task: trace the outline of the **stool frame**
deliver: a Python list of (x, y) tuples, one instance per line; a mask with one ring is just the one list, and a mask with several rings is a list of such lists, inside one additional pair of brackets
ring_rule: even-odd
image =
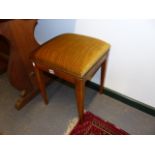
[(59, 68), (54, 68), (53, 66), (49, 65), (43, 65), (39, 63), (32, 60), (33, 65), (38, 85), (38, 89), (39, 89), (44, 100), (45, 104), (48, 104), (48, 99), (47, 94), (45, 88), (45, 82), (42, 75), (43, 71), (48, 72), (75, 85), (75, 93), (76, 97), (77, 105), (79, 120), (81, 121), (83, 120), (84, 110), (84, 106), (85, 88), (85, 84), (88, 79), (89, 81), (101, 66), (101, 73), (100, 84), (100, 88), (99, 92), (102, 93), (103, 93), (104, 84), (106, 72), (109, 50), (96, 62), (97, 63), (93, 65), (84, 76), (80, 77), (70, 74)]

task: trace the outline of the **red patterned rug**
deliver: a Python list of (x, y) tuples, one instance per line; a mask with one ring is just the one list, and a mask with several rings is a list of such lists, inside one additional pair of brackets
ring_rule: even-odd
[(127, 135), (129, 134), (125, 131), (108, 122), (103, 120), (100, 118), (89, 112), (86, 112), (84, 115), (84, 119), (82, 123), (78, 122), (77, 123), (76, 125), (70, 133), (70, 135)]

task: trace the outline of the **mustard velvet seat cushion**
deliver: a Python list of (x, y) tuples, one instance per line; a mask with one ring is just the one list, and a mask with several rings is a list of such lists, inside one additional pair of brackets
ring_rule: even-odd
[(50, 40), (41, 46), (38, 50), (33, 53), (32, 58), (34, 62), (47, 66), (51, 66), (51, 69), (55, 68), (56, 69), (62, 70), (66, 72), (75, 76), (81, 77), (85, 75), (92, 66), (103, 56), (109, 51), (110, 45), (107, 43), (98, 39), (82, 35), (76, 34), (62, 34)]

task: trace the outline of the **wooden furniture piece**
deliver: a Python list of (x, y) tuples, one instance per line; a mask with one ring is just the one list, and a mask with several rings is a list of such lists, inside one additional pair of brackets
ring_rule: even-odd
[(6, 39), (2, 36), (0, 34), (0, 74), (1, 74), (7, 71), (8, 62), (9, 58), (9, 53), (10, 49), (9, 51), (9, 45), (7, 39)]
[[(37, 20), (0, 20), (0, 38), (4, 39), (10, 51), (9, 55), (8, 55), (8, 70), (7, 68), (8, 76), (9, 80), (12, 85), (21, 92), (19, 99), (15, 105), (17, 109), (21, 109), (35, 94), (36, 93), (35, 82), (32, 64), (29, 58), (30, 53), (34, 50), (38, 48), (40, 45), (35, 41), (34, 36), (34, 29), (37, 23)], [(6, 58), (7, 58), (6, 55), (7, 56), (5, 52), (1, 51), (1, 57)]]
[(65, 80), (70, 82), (75, 85), (77, 103), (77, 107), (79, 115), (79, 119), (81, 120), (83, 119), (84, 107), (85, 82), (90, 79), (95, 73), (100, 66), (101, 68), (100, 94), (102, 93), (106, 67), (107, 62), (108, 52), (111, 46), (107, 43), (98, 39), (92, 38), (87, 36), (75, 34), (63, 34), (52, 39), (43, 45), (32, 53), (31, 58), (34, 68), (38, 82), (38, 86), (46, 104), (48, 103), (47, 93), (46, 95), (44, 80), (42, 78), (42, 71), (48, 72), (57, 76)]

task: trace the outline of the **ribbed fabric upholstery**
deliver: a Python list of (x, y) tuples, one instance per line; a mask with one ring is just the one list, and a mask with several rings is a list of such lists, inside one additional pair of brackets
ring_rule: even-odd
[(99, 59), (109, 50), (110, 46), (109, 44), (101, 40), (86, 36), (77, 34), (62, 34), (50, 40), (39, 48), (38, 50), (33, 53), (33, 60), (44, 65), (47, 65), (56, 68), (61, 69), (64, 71), (79, 77), (82, 77)]

